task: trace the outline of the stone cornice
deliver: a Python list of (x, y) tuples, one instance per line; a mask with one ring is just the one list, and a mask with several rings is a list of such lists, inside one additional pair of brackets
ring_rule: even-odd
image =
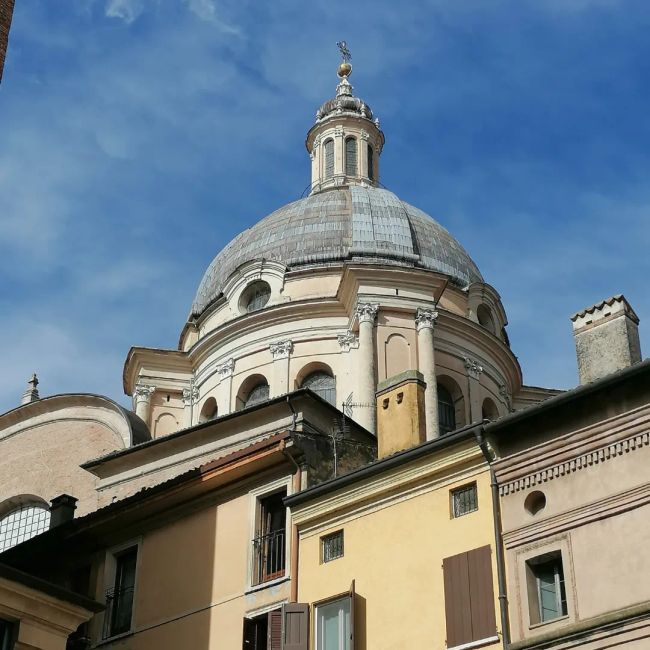
[[(296, 505), (292, 507), (293, 520), (299, 527), (301, 535), (312, 533), (320, 527), (338, 524), (342, 517), (347, 518), (354, 517), (371, 509), (378, 509), (393, 501), (412, 497), (431, 490), (436, 486), (454, 482), (467, 473), (475, 473), (487, 468), (484, 458), (474, 441), (467, 443), (461, 443), (453, 449), (445, 450), (405, 464), (391, 470), (351, 484), (332, 493), (313, 499), (302, 505)], [(326, 523), (322, 523), (326, 516)]]
[(642, 507), (650, 503), (650, 483), (649, 483), (606, 498), (586, 504), (558, 514), (503, 533), (504, 544), (508, 549), (535, 542), (541, 539), (553, 536), (586, 524), (611, 517), (634, 508)]
[(539, 485), (564, 475), (576, 472), (646, 446), (650, 445), (650, 406), (646, 405), (637, 409), (570, 433), (531, 448), (495, 463), (495, 470), (500, 486), (500, 494), (503, 496)]

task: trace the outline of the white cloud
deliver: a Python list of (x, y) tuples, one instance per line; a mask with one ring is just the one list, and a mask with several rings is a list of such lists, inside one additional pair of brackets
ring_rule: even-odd
[(239, 28), (221, 19), (218, 14), (216, 5), (214, 0), (184, 0), (191, 12), (204, 21), (212, 23), (225, 33), (236, 35), (242, 35)]
[(144, 9), (144, 4), (143, 0), (107, 0), (105, 11), (107, 17), (118, 18), (124, 21), (125, 23), (130, 24), (138, 18)]

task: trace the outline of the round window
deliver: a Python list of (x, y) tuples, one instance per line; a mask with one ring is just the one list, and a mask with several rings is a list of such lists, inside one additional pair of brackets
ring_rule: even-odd
[(524, 506), (527, 511), (532, 515), (536, 515), (546, 507), (546, 498), (543, 492), (539, 491), (532, 491), (526, 498), (524, 502)]
[(268, 283), (261, 281), (255, 281), (246, 288), (242, 295), (240, 305), (243, 312), (250, 313), (263, 308), (269, 301), (271, 293), (271, 289)]

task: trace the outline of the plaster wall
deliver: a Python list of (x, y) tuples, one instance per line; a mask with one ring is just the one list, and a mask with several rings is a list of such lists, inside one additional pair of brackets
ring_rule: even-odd
[(88, 412), (83, 412), (75, 419), (44, 422), (25, 428), (18, 434), (0, 439), (0, 508), (10, 507), (7, 501), (26, 494), (47, 502), (64, 493), (72, 495), (78, 499), (76, 517), (95, 510), (99, 500), (95, 489), (97, 478), (79, 467), (82, 463), (121, 448), (123, 444), (119, 436), (104, 424), (86, 419)]
[[(254, 525), (256, 493), (240, 490), (223, 496), (220, 500), (185, 516), (177, 516), (166, 524), (143, 534), (141, 538), (138, 561), (133, 634), (124, 639), (108, 643), (106, 647), (139, 650), (176, 650), (180, 648), (242, 648), (243, 617), (252, 612), (288, 601), (290, 589), (288, 560), (286, 577), (269, 587), (252, 589), (250, 579), (251, 553)], [(288, 476), (278, 480), (288, 483)]]
[[(337, 517), (323, 518), (321, 524), (305, 530), (301, 524), (299, 564), (299, 601), (311, 604), (349, 591), (351, 579), (355, 579), (355, 590), (358, 596), (355, 629), (357, 649), (431, 648), (437, 650), (445, 650), (445, 610), (442, 561), (446, 557), (486, 545), (494, 546), (491, 500), (488, 472), (480, 471), (422, 491), (416, 495), (401, 494), (396, 485), (391, 499), (375, 501), (372, 507), (357, 509), (346, 515), (342, 510)], [(449, 490), (473, 480), (477, 481), (479, 510), (456, 519), (450, 518), (450, 499)], [(320, 562), (320, 536), (343, 529), (344, 533), (344, 556), (327, 563)], [(495, 615), (498, 621), (496, 566), (493, 552), (492, 563)], [(498, 643), (483, 646), (489, 648), (498, 647)]]

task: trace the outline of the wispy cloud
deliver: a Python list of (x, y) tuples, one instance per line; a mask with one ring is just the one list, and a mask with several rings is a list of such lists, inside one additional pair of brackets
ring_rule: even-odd
[(105, 8), (106, 17), (122, 19), (125, 23), (130, 24), (138, 18), (144, 10), (144, 0), (107, 0)]

